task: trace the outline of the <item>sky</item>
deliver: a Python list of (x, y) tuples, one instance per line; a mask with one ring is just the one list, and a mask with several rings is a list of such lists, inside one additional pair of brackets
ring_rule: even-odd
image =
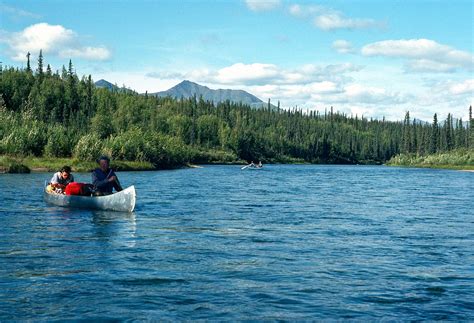
[(473, 42), (474, 2), (469, 0), (385, 0), (335, 0), (331, 1), (249, 0), (118, 1), (0, 0), (0, 60), (3, 66), (26, 66), (26, 53), (31, 52), (32, 67), (36, 66), (38, 53), (42, 48), (45, 61), (56, 71), (71, 60), (79, 76), (91, 74), (94, 80), (105, 79), (113, 83), (133, 89), (141, 93), (165, 90), (186, 79), (212, 88), (243, 89), (265, 101), (280, 102), (282, 107), (322, 111), (333, 106), (335, 110), (349, 114), (391, 120), (402, 120), (407, 110), (413, 118), (430, 121), (437, 112), (442, 120), (450, 113), (467, 121), (469, 105), (474, 105), (474, 49)]

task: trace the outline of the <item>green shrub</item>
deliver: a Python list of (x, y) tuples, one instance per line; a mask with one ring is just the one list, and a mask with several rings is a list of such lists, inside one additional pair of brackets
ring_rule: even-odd
[(48, 157), (67, 157), (71, 156), (72, 144), (70, 139), (68, 135), (68, 130), (64, 126), (56, 125), (52, 126), (48, 132), (48, 140), (46, 145), (44, 148), (44, 155)]
[(234, 163), (238, 161), (237, 155), (233, 152), (218, 150), (208, 150), (190, 149), (190, 162), (195, 164), (216, 163)]
[(30, 173), (30, 169), (18, 160), (14, 158), (6, 156), (0, 156), (0, 172), (9, 173)]
[(28, 155), (41, 156), (47, 140), (46, 126), (42, 123), (37, 121), (30, 121), (11, 129), (11, 132), (0, 140), (0, 153), (18, 156), (26, 156)]
[(77, 143), (74, 148), (73, 152), (73, 156), (77, 159), (89, 161), (92, 161), (99, 157), (103, 152), (103, 145), (102, 141), (97, 134), (87, 134), (82, 136)]
[(153, 163), (156, 167), (168, 167), (185, 164), (189, 160), (187, 148), (182, 141), (177, 138), (172, 137), (158, 133), (145, 132), (138, 128), (134, 128), (109, 138), (104, 144), (103, 151), (109, 155), (115, 160), (140, 161), (145, 161)]

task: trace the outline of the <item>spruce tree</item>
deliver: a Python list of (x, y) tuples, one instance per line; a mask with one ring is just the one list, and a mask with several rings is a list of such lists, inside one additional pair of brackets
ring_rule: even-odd
[(37, 73), (40, 78), (40, 80), (43, 76), (43, 56), (42, 51), (41, 49), (38, 58), (38, 62)]
[(434, 154), (435, 153), (438, 151), (439, 139), (439, 131), (437, 118), (437, 114), (435, 113), (433, 118), (433, 122), (431, 132), (431, 138), (430, 149), (430, 153)]
[(27, 65), (26, 70), (27, 72), (31, 72), (30, 59), (30, 57), (31, 55), (29, 51), (26, 56), (27, 58)]
[(450, 113), (449, 113), (445, 124), (445, 128), (446, 144), (446, 148), (448, 151), (452, 149), (453, 149), (453, 134), (452, 127), (453, 129), (452, 121), (452, 117)]
[(416, 120), (414, 118), (412, 129), (413, 129), (412, 134), (411, 148), (411, 152), (417, 153), (418, 151), (418, 139), (417, 134), (418, 136)]
[(472, 106), (470, 106), (469, 109), (469, 130), (468, 143), (468, 147), (473, 148), (474, 150), (474, 125), (472, 115)]
[(405, 117), (403, 127), (403, 153), (410, 153), (411, 151), (411, 137), (410, 124), (411, 126), (409, 111), (407, 111)]

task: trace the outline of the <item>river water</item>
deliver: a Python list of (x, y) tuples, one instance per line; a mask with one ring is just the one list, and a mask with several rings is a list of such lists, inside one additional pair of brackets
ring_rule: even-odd
[[(42, 199), (42, 184), (51, 174), (0, 175), (0, 321), (15, 319), (53, 320), (74, 319), (162, 319), (172, 320), (297, 319), (416, 320), (474, 320), (474, 174), (457, 171), (360, 166), (270, 165), (261, 170), (242, 170), (237, 166), (206, 166), (202, 168), (152, 172), (123, 172), (118, 174), (124, 187), (133, 184), (137, 187), (137, 208), (133, 214), (68, 209), (47, 205)], [(74, 174), (81, 181), (89, 181), (89, 174)]]

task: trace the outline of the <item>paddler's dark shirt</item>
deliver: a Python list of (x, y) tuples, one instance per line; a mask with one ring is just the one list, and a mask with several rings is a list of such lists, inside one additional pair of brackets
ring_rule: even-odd
[(108, 181), (109, 177), (116, 176), (113, 170), (109, 169), (105, 174), (100, 168), (96, 168), (92, 173), (92, 181), (93, 185), (97, 188), (98, 191), (105, 193), (112, 193), (113, 189), (116, 185), (115, 181), (111, 182)]

